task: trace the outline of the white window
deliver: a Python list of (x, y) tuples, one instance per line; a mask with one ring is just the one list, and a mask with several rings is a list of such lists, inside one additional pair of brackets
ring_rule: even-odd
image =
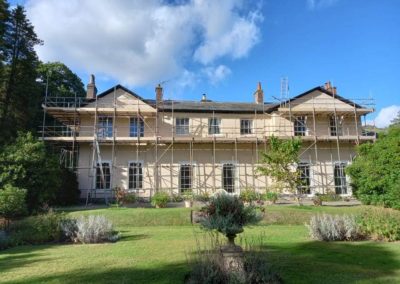
[(187, 191), (191, 191), (192, 187), (192, 182), (193, 166), (189, 164), (181, 164), (180, 167), (179, 177), (180, 185), (180, 192), (182, 193)]
[(235, 165), (230, 163), (226, 163), (228, 164), (223, 164), (222, 175), (222, 186), (224, 190), (230, 193), (234, 193), (235, 191)]
[(98, 125), (97, 131), (97, 135), (99, 138), (112, 137), (113, 135), (113, 121), (112, 117), (102, 116), (98, 118), (98, 122), (97, 127)]
[(132, 117), (134, 118), (130, 118), (130, 137), (143, 137), (144, 135), (144, 122), (142, 118)]
[(209, 118), (208, 133), (211, 134), (220, 134), (220, 127), (221, 119), (219, 118)]
[(306, 117), (304, 116), (299, 116), (295, 118), (294, 125), (294, 135), (297, 136), (305, 136), (307, 132), (306, 121)]
[(310, 187), (311, 183), (310, 174), (310, 164), (308, 163), (299, 163), (297, 168), (300, 174), (301, 185), (298, 186), (298, 189), (299, 193), (304, 194), (309, 194), (311, 193), (311, 189)]
[(336, 116), (331, 116), (330, 119), (330, 135), (333, 136), (341, 136), (342, 134), (342, 121)]
[(143, 163), (141, 162), (130, 162), (129, 165), (129, 178), (128, 183), (129, 189), (138, 190), (143, 188)]
[(110, 189), (111, 187), (110, 183), (111, 181), (111, 174), (110, 163), (108, 162), (102, 162), (100, 166), (100, 163), (97, 163), (96, 172), (96, 189)]
[(176, 135), (188, 135), (189, 133), (189, 118), (176, 118)]
[(240, 131), (241, 135), (250, 134), (252, 134), (252, 129), (253, 121), (249, 119), (241, 119), (240, 122)]
[(334, 165), (334, 175), (335, 193), (338, 194), (347, 194), (347, 183), (345, 171), (345, 166), (346, 168), (347, 164), (346, 162), (336, 162)]

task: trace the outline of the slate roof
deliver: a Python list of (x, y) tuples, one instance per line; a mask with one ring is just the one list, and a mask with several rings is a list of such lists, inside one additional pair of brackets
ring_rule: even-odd
[[(210, 113), (214, 112), (221, 113), (263, 113), (276, 106), (276, 104), (270, 103), (259, 104), (253, 103), (229, 102), (224, 102), (204, 101), (206, 102), (198, 101), (169, 100), (164, 100), (162, 104), (158, 107), (162, 110), (170, 112), (170, 111), (179, 112), (201, 112)], [(145, 102), (155, 107), (155, 100), (145, 100)]]
[[(267, 102), (263, 104), (240, 102), (217, 102), (209, 100), (205, 101), (168, 100), (164, 100), (158, 109), (170, 112), (173, 110), (175, 112), (199, 112), (210, 113), (214, 112), (219, 113), (271, 113), (279, 108), (281, 104)], [(307, 95), (315, 91), (319, 91), (358, 108), (362, 108), (362, 106), (336, 94), (336, 95), (322, 87), (318, 86), (294, 97), (285, 102), (288, 103)], [(96, 96), (99, 98), (105, 96), (115, 90), (113, 89), (121, 89), (133, 96), (154, 107), (156, 107), (156, 101), (153, 99), (145, 99), (128, 89), (119, 84), (107, 90)]]

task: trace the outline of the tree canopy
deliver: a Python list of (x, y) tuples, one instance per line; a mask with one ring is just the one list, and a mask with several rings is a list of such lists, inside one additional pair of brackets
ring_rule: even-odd
[(0, 81), (0, 129), (2, 133), (0, 142), (4, 143), (13, 139), (19, 130), (34, 130), (37, 125), (37, 118), (41, 100), (41, 96), (39, 86), (36, 81), (37, 77), (37, 69), (39, 64), (39, 60), (34, 48), (43, 42), (38, 38), (31, 23), (27, 18), (24, 8), (19, 5), (10, 11), (3, 9), (8, 6), (3, 2), (0, 6), (0, 17), (4, 18), (5, 20), (0, 27), (1, 37), (1, 43), (2, 67)]
[(38, 70), (39, 80), (42, 84), (42, 93), (44, 94), (46, 90), (46, 84), (48, 88), (48, 96), (69, 97), (85, 97), (86, 91), (85, 93), (84, 85), (79, 77), (68, 68), (67, 66), (60, 62), (50, 62), (46, 63), (40, 63)]
[(271, 135), (269, 148), (266, 152), (262, 152), (260, 160), (261, 165), (257, 168), (257, 172), (263, 175), (269, 176), (274, 179), (276, 183), (280, 184), (284, 187), (287, 187), (293, 193), (297, 193), (299, 184), (301, 186), (300, 172), (295, 168), (299, 161), (299, 152), (302, 145), (300, 139), (283, 140)]

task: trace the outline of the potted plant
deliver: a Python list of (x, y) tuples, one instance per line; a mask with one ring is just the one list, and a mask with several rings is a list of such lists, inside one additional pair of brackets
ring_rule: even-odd
[(165, 192), (156, 192), (151, 199), (151, 204), (157, 208), (164, 208), (166, 207), (168, 202), (170, 198), (170, 196)]
[(234, 240), (238, 234), (243, 232), (243, 226), (258, 223), (261, 219), (261, 215), (254, 206), (244, 206), (243, 202), (236, 196), (225, 194), (220, 194), (211, 198), (209, 205), (205, 206), (203, 210), (206, 214), (205, 218), (201, 223), (202, 227), (207, 230), (216, 230), (226, 236), (230, 246), (235, 246)]
[(323, 200), (322, 196), (318, 193), (315, 193), (314, 197), (312, 199), (314, 205), (317, 206), (322, 206)]
[(259, 197), (255, 190), (254, 190), (250, 188), (245, 188), (240, 194), (240, 198), (244, 203), (246, 205), (252, 204), (252, 203), (260, 198), (257, 197)]
[(210, 230), (215, 230), (226, 236), (228, 242), (227, 245), (220, 248), (220, 252), (224, 262), (225, 269), (238, 271), (243, 270), (243, 249), (239, 246), (235, 245), (235, 239), (238, 234), (244, 231), (243, 227), (246, 225), (255, 224), (261, 220), (261, 215), (254, 206), (244, 206), (243, 202), (239, 197), (226, 194), (218, 194), (211, 198), (209, 205), (206, 206), (202, 209), (205, 215), (200, 222), (203, 229)]
[(182, 197), (184, 201), (185, 207), (187, 208), (191, 208), (193, 204), (193, 201), (194, 197), (192, 192), (190, 191), (185, 191), (182, 195)]

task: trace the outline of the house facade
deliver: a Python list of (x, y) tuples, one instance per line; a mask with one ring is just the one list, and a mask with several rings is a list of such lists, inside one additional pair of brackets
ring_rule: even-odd
[(261, 192), (274, 187), (272, 178), (258, 175), (255, 170), (259, 164), (260, 152), (268, 149), (269, 140), (272, 135), (284, 139), (301, 138), (302, 144), (299, 167), (301, 171), (304, 186), (300, 190), (305, 194), (334, 192), (338, 194), (351, 195), (351, 189), (343, 168), (354, 159), (356, 144), (375, 140), (375, 135), (364, 131), (361, 119), (374, 110), (367, 105), (357, 103), (338, 95), (336, 89), (329, 82), (289, 99), (276, 103), (264, 103), (264, 93), (259, 82), (251, 102), (215, 102), (207, 99), (205, 94), (199, 101), (164, 100), (162, 87), (157, 85), (154, 99), (145, 99), (120, 84), (98, 95), (93, 75), (87, 89), (87, 98), (71, 98), (47, 97), (43, 105), (45, 117), (42, 128), (42, 139), (60, 147), (63, 161), (77, 172), (82, 198), (100, 198), (112, 195), (112, 188), (120, 187), (147, 199), (159, 190), (177, 194), (187, 191), (196, 193), (211, 192), (221, 189), (238, 194), (242, 189), (251, 188)]

